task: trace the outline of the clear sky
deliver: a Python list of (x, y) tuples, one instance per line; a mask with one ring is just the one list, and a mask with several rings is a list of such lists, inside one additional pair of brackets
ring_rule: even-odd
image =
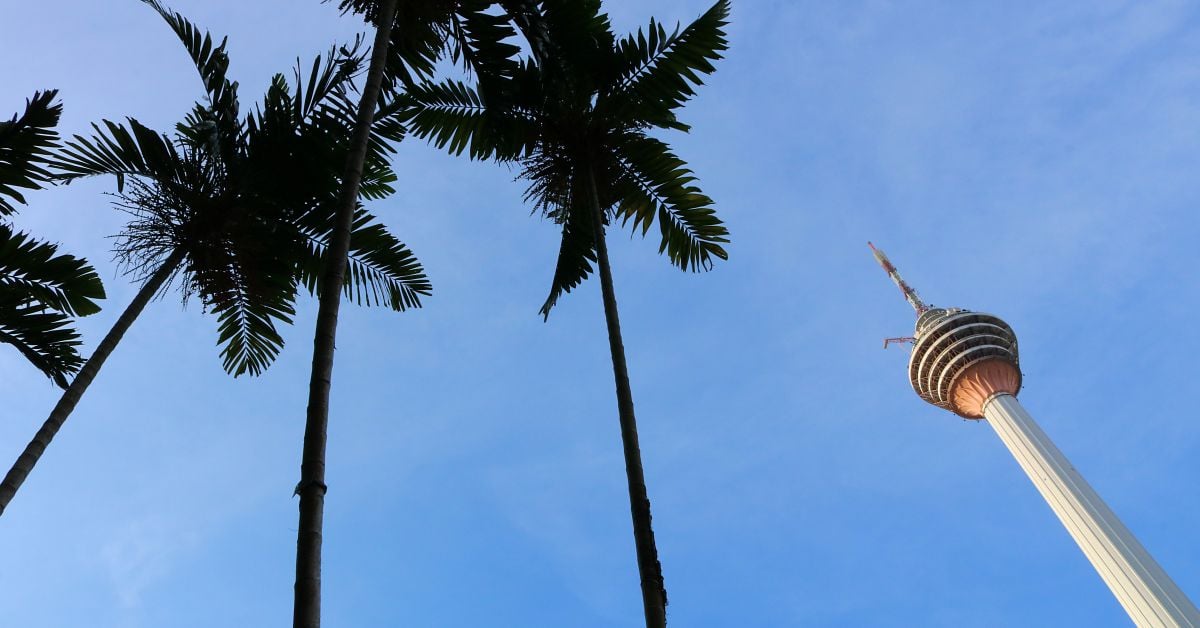
[[(1124, 613), (990, 428), (924, 405), (907, 386), (905, 348), (881, 349), (882, 338), (911, 334), (912, 313), (865, 248), (874, 239), (930, 302), (995, 312), (1011, 323), (1021, 339), (1025, 405), (1183, 589), (1200, 601), (1200, 429), (1194, 413), (1200, 174), (1200, 9), (1187, 1), (967, 2), (800, 2), (736, 0), (728, 57), (683, 115), (694, 131), (669, 138), (696, 171), (732, 231), (731, 259), (706, 275), (683, 275), (656, 254), (657, 241), (619, 235), (610, 243), (672, 626), (1125, 626)], [(536, 312), (548, 288), (558, 241), (556, 227), (530, 215), (510, 170), (448, 157), (416, 141), (400, 146), (398, 195), (371, 208), (422, 258), (436, 290), (424, 309), (402, 314), (346, 306), (340, 327), (329, 443), (324, 612), (327, 626), (635, 627), (640, 606), (610, 366), (597, 282), (589, 281), (543, 322)], [(307, 298), (279, 362), (261, 379), (232, 379), (221, 372), (213, 318), (173, 294), (147, 308), (0, 522), (0, 624), (14, 628), (284, 626), (290, 623), (300, 446), (315, 305)], [(129, 116), (167, 130), (201, 94), (201, 86), (174, 34), (139, 1), (11, 2), (0, 20), (0, 114), (11, 115), (36, 88), (61, 89), (64, 131), (81, 132), (91, 120)], [(247, 104), (264, 91), (270, 75), (352, 36), (361, 24), (314, 0), (173, 0), (173, 6), (231, 42), (232, 70)], [(107, 252), (124, 217), (108, 205), (109, 180), (32, 194), (17, 223), (92, 259), (107, 282), (106, 310), (81, 322), (90, 349), (134, 294)], [(0, 462), (6, 469), (57, 399), (57, 391), (12, 351), (0, 347)], [(617, 30), (629, 31), (654, 16), (671, 23), (696, 17), (708, 0), (607, 0)]]

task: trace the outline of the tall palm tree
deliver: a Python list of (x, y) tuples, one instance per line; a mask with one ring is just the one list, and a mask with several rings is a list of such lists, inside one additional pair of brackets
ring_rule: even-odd
[[(331, 243), (324, 257), (323, 289), (318, 293), (318, 305), (302, 453), (300, 479), (294, 491), (299, 497), (299, 516), (294, 593), (293, 623), (295, 627), (318, 627), (320, 623), (320, 579), (324, 497), (326, 493), (325, 468), (329, 399), (338, 314), (342, 295), (338, 288), (344, 280), (352, 223), (375, 114), (377, 110), (397, 0), (384, 0), (361, 8), (375, 11), (367, 17), (377, 25), (366, 81), (358, 106), (336, 211)], [(343, 2), (342, 11), (359, 8)]]
[(50, 181), (51, 175), (45, 166), (49, 155), (60, 145), (56, 127), (62, 112), (62, 103), (54, 103), (56, 90), (37, 93), (28, 101), (22, 114), (7, 121), (0, 120), (0, 342), (14, 347), (32, 364), (63, 389), (68, 386), (67, 376), (79, 370), (83, 363), (77, 349), (80, 343), (79, 333), (71, 326), (71, 316), (86, 316), (100, 311), (95, 301), (104, 298), (103, 286), (95, 270), (83, 259), (59, 253), (57, 245), (38, 241), (12, 227), (6, 219), (18, 210), (13, 203), (26, 203), (20, 189), (37, 190)]
[[(379, 113), (398, 113), (395, 96), (400, 86), (410, 86), (432, 74), (436, 63), (446, 53), (478, 72), (487, 72), (490, 58), (504, 58), (518, 50), (514, 45), (502, 44), (496, 34), (504, 29), (505, 17), (486, 13), (492, 0), (338, 0), (341, 12), (358, 14), (375, 29), (369, 67), (361, 93), (342, 184), (333, 237), (325, 257), (324, 289), (319, 296), (300, 477), (295, 493), (300, 496), (294, 607), (294, 628), (316, 628), (320, 626), (321, 564), (324, 498), (328, 488), (325, 482), (325, 457), (329, 416), (329, 406), (340, 296), (335, 288), (345, 275), (349, 228), (358, 192), (363, 163)], [(470, 47), (463, 44), (470, 39), (476, 43)]]
[[(184, 44), (201, 75), (208, 101), (193, 108), (171, 138), (129, 118), (126, 125), (105, 121), (90, 139), (76, 136), (52, 163), (66, 181), (97, 175), (115, 175), (120, 206), (133, 217), (117, 241), (117, 255), (130, 272), (142, 277), (142, 286), (70, 386), (0, 486), (1, 513), (113, 350), (147, 303), (178, 277), (185, 298), (195, 294), (216, 317), (224, 368), (233, 375), (258, 375), (272, 362), (284, 344), (275, 323), (290, 323), (299, 286), (315, 292), (321, 289), (322, 257), (329, 241), (349, 130), (353, 125), (352, 80), (362, 63), (356, 47), (338, 49), (315, 61), (306, 77), (299, 66), (294, 73), (295, 93), (283, 75), (274, 76), (261, 107), (241, 118), (236, 84), (226, 78), (225, 40), (214, 46), (211, 36), (154, 0), (144, 0), (163, 16)], [(415, 256), (361, 208), (356, 209), (350, 228), (350, 274), (335, 287), (360, 303), (385, 305), (399, 311), (416, 305), (431, 288)], [(386, 116), (374, 130), (359, 197), (380, 198), (392, 193), (393, 174), (386, 162), (387, 141), (397, 139), (401, 128)]]
[(661, 235), (659, 250), (682, 270), (709, 270), (715, 259), (725, 259), (728, 232), (716, 216), (712, 200), (701, 192), (691, 171), (653, 132), (666, 129), (689, 130), (674, 114), (689, 98), (727, 46), (724, 30), (729, 10), (728, 0), (721, 0), (687, 27), (669, 32), (653, 19), (647, 29), (617, 40), (598, 0), (543, 0), (535, 3), (501, 0), (532, 50), (533, 61), (506, 60), (503, 70), (480, 77), (478, 90), (455, 80), (409, 89), (409, 131), (457, 154), (467, 151), (473, 157), (519, 163), (521, 177), (529, 182), (525, 199), (562, 228), (559, 252), (550, 292), (540, 311), (546, 318), (560, 297), (580, 284), (598, 265), (616, 389), (639, 572), (647, 627), (665, 626), (667, 598), (653, 533), (631, 392), (604, 229), (618, 220), (645, 234), (657, 220)]

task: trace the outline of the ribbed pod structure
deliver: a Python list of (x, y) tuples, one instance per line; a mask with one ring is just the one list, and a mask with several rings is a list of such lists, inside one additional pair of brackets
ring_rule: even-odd
[(982, 406), (988, 397), (1001, 391), (1016, 395), (1022, 385), (1016, 337), (1009, 325), (994, 315), (955, 308), (932, 308), (922, 313), (918, 318), (913, 348), (909, 363), (909, 377), (912, 387), (923, 400), (967, 418), (978, 419), (983, 417)]

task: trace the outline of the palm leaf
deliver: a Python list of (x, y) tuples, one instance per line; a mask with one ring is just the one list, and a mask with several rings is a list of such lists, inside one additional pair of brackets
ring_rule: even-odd
[(603, 13), (600, 0), (542, 0), (540, 17), (543, 23), (539, 25), (536, 21), (530, 25), (537, 31), (554, 34), (548, 40), (552, 57), (539, 59), (539, 64), (546, 70), (561, 69), (562, 73), (556, 79), (571, 84), (574, 92), (594, 92), (610, 63), (615, 42), (609, 17)]
[(316, 57), (305, 79), (298, 61), (293, 73), (297, 91), (296, 104), (296, 119), (302, 121), (311, 120), (319, 108), (330, 106), (328, 101), (333, 100), (340, 104), (350, 102), (351, 82), (362, 71), (366, 55), (361, 51), (363, 40), (360, 34), (350, 45), (333, 48), (322, 57)]
[[(460, 3), (473, 4), (479, 0), (406, 0), (397, 7), (389, 44), (384, 86), (385, 91), (394, 91), (398, 82), (407, 88), (432, 76), (437, 62), (446, 46), (447, 42), (456, 32), (455, 11)], [(338, 0), (338, 5), (343, 14), (352, 13), (359, 15), (368, 25), (377, 26), (380, 14), (379, 0)]]
[[(296, 94), (283, 75), (276, 75), (262, 105), (247, 120), (247, 146), (249, 161), (238, 166), (247, 173), (247, 183), (264, 195), (306, 208), (330, 189), (339, 187), (351, 135), (356, 122), (357, 104), (352, 97), (352, 80), (358, 72), (362, 60), (355, 46), (343, 47), (316, 58), (306, 75), (298, 63), (293, 74)], [(371, 200), (385, 198), (396, 191), (391, 185), (396, 179), (388, 161), (395, 144), (404, 138), (406, 131), (401, 119), (402, 107), (394, 101), (382, 103), (372, 126), (360, 195)]]
[(512, 77), (519, 67), (517, 56), (520, 52), (520, 47), (511, 41), (517, 34), (508, 15), (486, 12), (493, 2), (485, 0), (464, 1), (460, 6), (457, 14), (454, 53), (463, 60), (466, 67), (475, 73), (482, 93), (486, 96), (493, 85), (502, 85), (504, 80)]
[(56, 245), (35, 240), (24, 233), (15, 232), (7, 226), (0, 224), (0, 292), (25, 295), (26, 299), (73, 316), (84, 316), (96, 313), (101, 309), (96, 301), (105, 298), (104, 290), (97, 272), (84, 260), (70, 255), (60, 254)]
[(227, 289), (209, 296), (214, 301), (210, 308), (217, 317), (218, 327), (218, 344), (223, 346), (220, 353), (225, 371), (236, 377), (247, 373), (254, 376), (260, 375), (274, 360), (281, 350), (284, 342), (275, 325), (276, 320), (289, 324), (295, 314), (292, 299), (295, 290), (282, 286), (268, 297), (262, 289), (253, 292), (241, 283), (234, 283)]
[(98, 275), (84, 260), (59, 253), (55, 245), (36, 241), (25, 234), (12, 231), (8, 226), (0, 224), (0, 341), (14, 346), (36, 367), (62, 387), (67, 387), (65, 376), (75, 372), (83, 364), (76, 348), (80, 345), (79, 335), (70, 325), (70, 315), (89, 315), (100, 309), (95, 300), (104, 298), (104, 291)]
[(475, 89), (462, 82), (450, 80), (440, 83), (426, 83), (410, 88), (400, 100), (404, 106), (404, 121), (413, 135), (455, 155), (467, 152), (470, 158), (478, 160), (495, 159), (506, 161), (516, 159), (529, 152), (536, 137), (536, 128), (531, 113), (512, 106), (490, 106)]
[(237, 127), (238, 114), (237, 83), (231, 83), (226, 77), (229, 61), (226, 50), (227, 38), (222, 38), (219, 44), (215, 45), (211, 35), (195, 26), (181, 14), (168, 8), (158, 0), (142, 0), (153, 8), (169, 25), (183, 44), (201, 77), (211, 108), (223, 130), (230, 131)]
[(34, 366), (61, 388), (66, 388), (69, 383), (65, 376), (76, 373), (84, 362), (77, 349), (81, 342), (79, 335), (70, 325), (71, 319), (65, 315), (17, 300), (8, 294), (0, 294), (0, 342), (14, 347)]
[(133, 118), (127, 118), (128, 127), (107, 120), (103, 121), (104, 128), (96, 124), (92, 125), (95, 134), (89, 139), (75, 134), (72, 140), (67, 141), (63, 150), (49, 164), (60, 172), (57, 177), (67, 182), (83, 177), (101, 175), (116, 175), (119, 191), (123, 189), (125, 176), (141, 176), (163, 181), (178, 180), (180, 173), (178, 167), (182, 157), (168, 137), (146, 127)]
[(402, 100), (406, 104), (407, 122), (413, 134), (434, 144), (439, 149), (443, 148), (455, 155), (460, 155), (466, 148), (471, 148), (471, 157), (477, 159), (489, 159), (494, 152), (490, 144), (484, 142), (485, 118), (486, 109), (481, 98), (475, 89), (460, 81), (449, 80), (441, 83), (427, 83), (410, 88)]
[(24, 204), (25, 200), (19, 189), (35, 190), (51, 179), (50, 173), (43, 167), (52, 151), (57, 147), (58, 135), (55, 129), (62, 111), (62, 103), (53, 103), (58, 90), (50, 90), (45, 92), (38, 92), (26, 102), (24, 112), (8, 121), (0, 121), (0, 216), (11, 215), (17, 210), (9, 200)]
[[(220, 352), (225, 370), (236, 377), (245, 374), (258, 376), (272, 363), (282, 349), (283, 343), (275, 322), (290, 324), (295, 314), (296, 283), (294, 269), (295, 247), (271, 232), (277, 230), (269, 221), (256, 221), (257, 224), (242, 232), (219, 263), (209, 260), (202, 265), (196, 263), (194, 256), (190, 256), (185, 271), (204, 303), (217, 317)], [(258, 231), (259, 237), (251, 236)]]
[(589, 204), (580, 203), (563, 216), (560, 246), (549, 295), (539, 311), (545, 321), (562, 295), (569, 292), (581, 284), (593, 270), (592, 264), (596, 262), (594, 229)]
[(659, 252), (666, 252), (672, 263), (682, 269), (695, 271), (712, 268), (713, 258), (728, 259), (728, 254), (721, 245), (729, 242), (728, 231), (716, 215), (712, 200), (693, 184), (697, 180), (684, 162), (673, 154), (664, 142), (639, 134), (625, 139), (620, 152), (624, 166), (622, 178), (615, 183), (620, 200), (616, 212), (625, 224), (632, 220), (634, 229), (646, 233), (657, 218), (662, 236)]
[[(431, 295), (432, 287), (420, 263), (411, 251), (377, 222), (374, 216), (360, 208), (356, 212), (351, 234), (347, 271), (345, 275), (344, 294), (355, 303), (366, 306), (383, 305), (397, 311), (421, 306), (419, 297)], [(307, 253), (298, 267), (299, 280), (312, 295), (319, 294), (325, 251), (332, 232), (333, 216), (327, 212), (314, 212), (304, 222), (301, 229), (307, 240)]]
[(694, 88), (704, 83), (700, 75), (715, 72), (714, 63), (729, 46), (725, 33), (730, 8), (728, 0), (720, 0), (682, 31), (678, 27), (669, 35), (661, 23), (651, 20), (648, 29), (626, 37), (617, 43), (617, 54), (621, 61), (614, 85), (602, 94), (598, 109), (611, 108), (623, 111), (639, 111), (641, 118), (655, 125), (687, 130), (686, 126), (676, 122), (673, 112), (695, 94)]

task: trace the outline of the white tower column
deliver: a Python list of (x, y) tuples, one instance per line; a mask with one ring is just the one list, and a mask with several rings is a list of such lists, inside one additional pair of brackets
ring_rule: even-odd
[(1200, 612), (1062, 454), (1013, 395), (1006, 393), (992, 395), (983, 405), (983, 414), (1132, 619), (1139, 627), (1177, 627), (1200, 628)]

